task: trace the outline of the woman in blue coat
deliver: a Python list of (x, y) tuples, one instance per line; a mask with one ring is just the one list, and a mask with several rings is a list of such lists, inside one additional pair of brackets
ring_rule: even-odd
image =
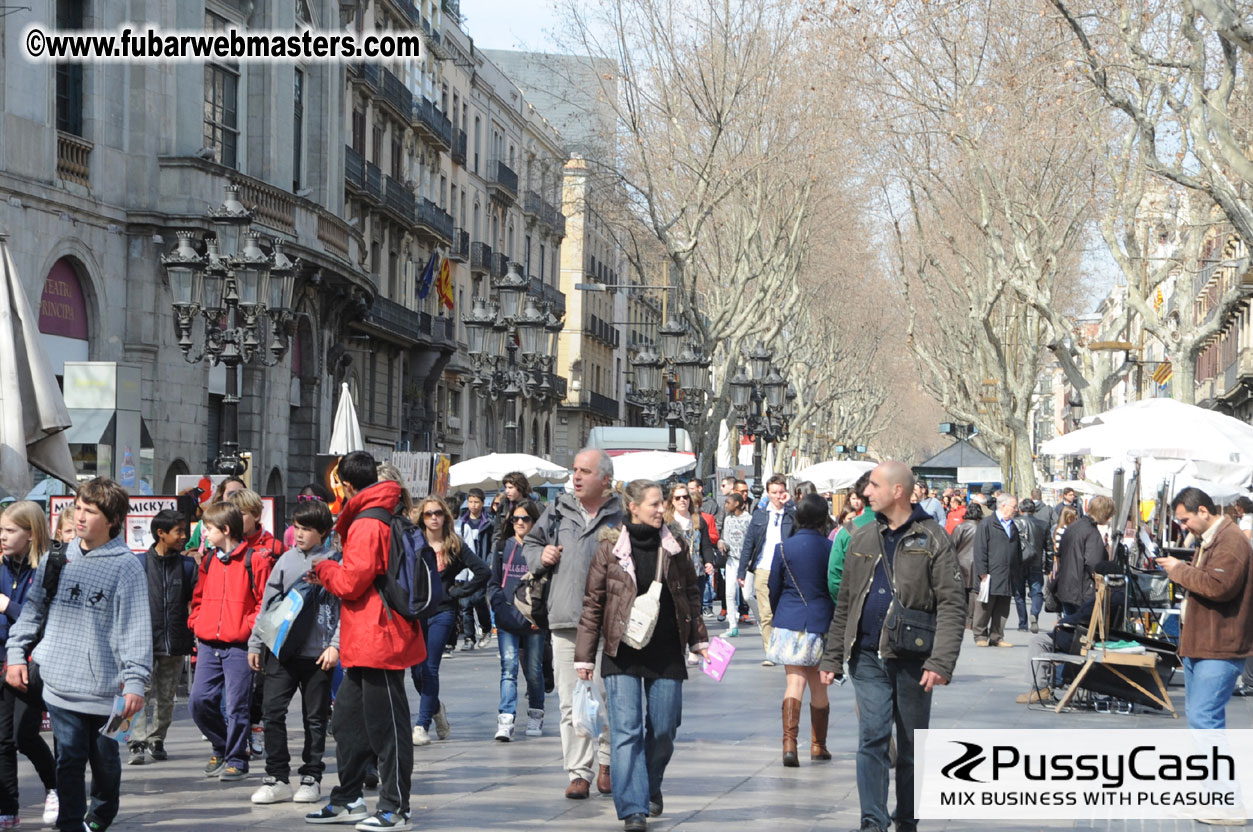
[(817, 666), (821, 658), (824, 639), (833, 617), (834, 609), (826, 584), (831, 545), (826, 535), (830, 521), (826, 499), (816, 494), (807, 494), (799, 501), (795, 516), (796, 532), (781, 544), (773, 563), (769, 581), (770, 604), (774, 612), (774, 628), (767, 653), (769, 659), (786, 667), (786, 687), (782, 707), (783, 733), (783, 764), (788, 767), (798, 766), (797, 739), (802, 700), (806, 686), (810, 689), (811, 739), (810, 760), (831, 760), (826, 744), (830, 708), (826, 686), (820, 683)]

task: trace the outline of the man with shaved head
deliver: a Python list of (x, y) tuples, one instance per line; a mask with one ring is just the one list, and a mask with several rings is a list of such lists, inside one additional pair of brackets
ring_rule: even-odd
[[(896, 832), (916, 832), (913, 789), (914, 731), (928, 728), (932, 689), (949, 682), (960, 650), (966, 612), (965, 595), (956, 556), (947, 533), (924, 508), (911, 503), (915, 482), (911, 470), (901, 462), (887, 461), (874, 468), (864, 492), (877, 521), (855, 529), (848, 544), (836, 608), (820, 666), (822, 681), (828, 684), (843, 676), (845, 660), (854, 685), (859, 721), (859, 744), (856, 771), (861, 813), (860, 832), (885, 832), (894, 820)], [(889, 749), (893, 725), (897, 725), (896, 814), (887, 813), (890, 772)]]

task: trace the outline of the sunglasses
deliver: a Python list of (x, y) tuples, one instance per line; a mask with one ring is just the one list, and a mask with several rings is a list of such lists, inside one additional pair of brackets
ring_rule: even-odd
[(689, 495), (684, 494), (682, 495), (675, 495), (674, 498), (676, 500), (688, 500), (690, 499)]
[(444, 516), (444, 512), (438, 511), (429, 511), (423, 512), (423, 517), (427, 518), (442, 517)]
[(528, 523), (532, 522), (530, 517), (526, 515), (516, 515), (511, 518), (513, 523)]
[(312, 501), (321, 502), (326, 502), (320, 496), (314, 495), (297, 495), (297, 502), (308, 502)]

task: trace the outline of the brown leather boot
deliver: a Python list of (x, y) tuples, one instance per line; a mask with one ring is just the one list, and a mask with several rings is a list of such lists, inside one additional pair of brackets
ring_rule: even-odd
[(811, 760), (829, 760), (833, 758), (826, 747), (830, 707), (818, 708), (810, 704), (811, 720), (811, 747), (810, 754)]
[(798, 699), (792, 698), (785, 698), (782, 703), (783, 739), (783, 766), (788, 767), (799, 767), (797, 752), (797, 740), (802, 702)]

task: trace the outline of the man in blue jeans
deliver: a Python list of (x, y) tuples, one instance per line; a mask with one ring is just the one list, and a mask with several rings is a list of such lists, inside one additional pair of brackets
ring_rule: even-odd
[[(128, 492), (112, 479), (97, 478), (81, 486), (75, 502), (76, 539), (67, 545), (66, 558), (58, 578), (47, 575), (52, 557), (42, 559), (21, 616), (12, 626), (7, 643), (6, 684), (24, 691), (29, 681), (27, 658), (36, 662), (44, 683), (44, 696), (57, 744), (57, 789), (61, 805), (56, 828), (62, 832), (98, 832), (107, 828), (119, 812), (121, 769), (118, 741), (99, 733), (109, 720), (117, 693), (123, 695), (122, 715), (129, 717), (140, 710), (151, 672), (152, 634), (145, 572), (120, 535), (129, 506)], [(84, 774), (89, 762), (92, 770), (91, 806), (88, 812)]]
[(1170, 580), (1188, 591), (1181, 610), (1181, 630), (1179, 651), (1185, 671), (1186, 711), (1190, 729), (1225, 729), (1225, 709), (1246, 661), (1253, 649), (1253, 551), (1247, 538), (1231, 520), (1221, 514), (1208, 494), (1191, 486), (1180, 491), (1171, 503), (1176, 519), (1202, 543), (1191, 564), (1173, 557), (1157, 558), (1157, 563), (1165, 570)]
[[(950, 681), (960, 648), (966, 615), (965, 591), (953, 547), (946, 532), (925, 509), (909, 502), (914, 489), (914, 476), (906, 465), (890, 460), (873, 469), (865, 495), (877, 521), (855, 529), (847, 547), (836, 610), (819, 667), (821, 682), (829, 684), (842, 675), (846, 657), (854, 686), (859, 718), (859, 743), (856, 772), (861, 814), (860, 832), (886, 832), (893, 819), (887, 811), (891, 769), (889, 751), (894, 723), (897, 727), (896, 788), (897, 807), (894, 818), (897, 832), (915, 832), (913, 781), (914, 731), (928, 728), (932, 689)], [(907, 652), (894, 644), (886, 621), (892, 605), (935, 614), (934, 642), (926, 652)]]

